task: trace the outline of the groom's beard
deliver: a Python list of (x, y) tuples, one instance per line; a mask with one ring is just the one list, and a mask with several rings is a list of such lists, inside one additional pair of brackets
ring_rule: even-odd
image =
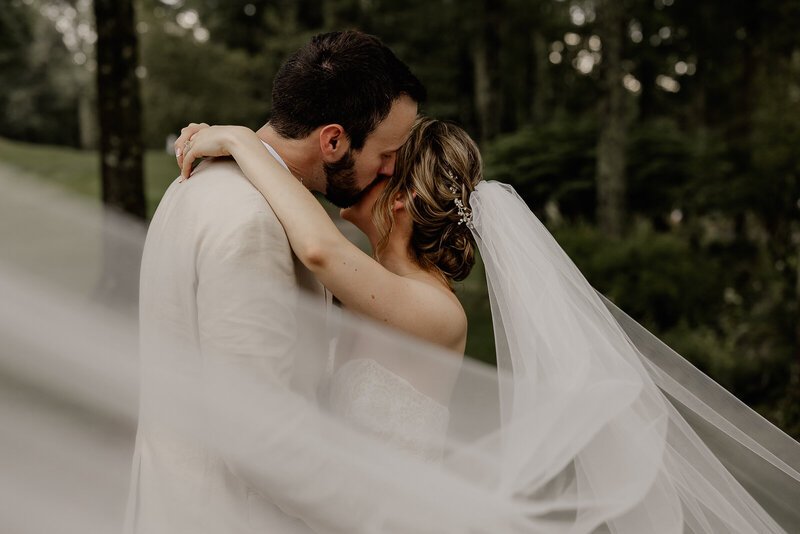
[(331, 203), (340, 208), (346, 208), (351, 206), (356, 203), (364, 192), (357, 187), (354, 170), (355, 160), (352, 150), (350, 149), (336, 162), (323, 164), (327, 184), (325, 196)]

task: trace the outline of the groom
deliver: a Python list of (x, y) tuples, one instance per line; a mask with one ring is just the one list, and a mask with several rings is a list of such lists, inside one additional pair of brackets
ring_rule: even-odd
[[(292, 320), (291, 306), (273, 298), (277, 287), (305, 289), (322, 301), (329, 298), (319, 282), (293, 257), (285, 232), (267, 203), (230, 158), (204, 161), (186, 184), (173, 183), (164, 195), (150, 225), (142, 260), (140, 293), (141, 381), (140, 414), (126, 524), (128, 533), (248, 532), (307, 533), (309, 527), (357, 533), (361, 520), (342, 514), (336, 499), (352, 503), (364, 498), (346, 479), (347, 467), (307, 451), (286, 430), (297, 421), (285, 421), (278, 403), (295, 397), (288, 396), (293, 351), (304, 326)], [(272, 155), (308, 187), (342, 207), (353, 204), (373, 181), (393, 173), (395, 154), (408, 136), (425, 90), (404, 64), (376, 38), (353, 30), (317, 35), (282, 66), (273, 82), (273, 111), (269, 122), (257, 132)], [(272, 473), (262, 459), (268, 455), (287, 459)], [(256, 382), (254, 388), (223, 379), (238, 373)], [(219, 413), (226, 404), (233, 412)]]

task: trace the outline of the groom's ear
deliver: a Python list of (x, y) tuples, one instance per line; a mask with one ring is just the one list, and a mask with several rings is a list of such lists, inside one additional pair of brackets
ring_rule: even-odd
[(321, 128), (319, 136), (320, 147), (324, 160), (333, 161), (337, 161), (346, 153), (349, 148), (349, 138), (346, 134), (344, 129), (341, 125), (335, 124), (330, 124)]

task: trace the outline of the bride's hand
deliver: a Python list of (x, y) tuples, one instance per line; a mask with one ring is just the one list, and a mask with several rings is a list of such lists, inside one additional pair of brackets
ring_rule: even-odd
[(181, 182), (189, 178), (192, 168), (192, 164), (195, 159), (203, 157), (218, 157), (231, 155), (231, 147), (238, 135), (254, 135), (252, 131), (244, 127), (238, 126), (209, 126), (195, 125), (200, 128), (193, 132), (184, 144), (183, 154), (181, 164)]
[(192, 123), (181, 129), (180, 135), (174, 143), (174, 148), (178, 166), (182, 168), (184, 153), (187, 150), (186, 145), (195, 133), (200, 130), (210, 126), (206, 123)]

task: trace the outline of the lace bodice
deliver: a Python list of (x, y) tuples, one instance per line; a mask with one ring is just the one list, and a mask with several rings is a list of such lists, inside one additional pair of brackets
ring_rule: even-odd
[(330, 377), (329, 388), (331, 410), (358, 426), (403, 449), (429, 460), (440, 460), (449, 419), (449, 410), (443, 405), (414, 388), (408, 381), (371, 359), (357, 359), (346, 362)]

